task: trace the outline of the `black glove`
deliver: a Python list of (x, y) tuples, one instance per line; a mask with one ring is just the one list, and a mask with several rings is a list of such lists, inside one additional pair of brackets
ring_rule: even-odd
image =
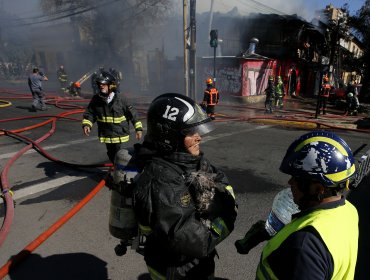
[(265, 228), (265, 221), (260, 220), (251, 227), (246, 234), (244, 238), (236, 241), (235, 244), (236, 249), (239, 254), (248, 254), (250, 250), (262, 242), (270, 239), (271, 237), (267, 232)]

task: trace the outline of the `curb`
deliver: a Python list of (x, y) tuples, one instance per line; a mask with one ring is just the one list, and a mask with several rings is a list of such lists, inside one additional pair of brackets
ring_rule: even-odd
[(260, 119), (255, 119), (251, 120), (251, 122), (264, 124), (273, 124), (282, 126), (287, 127), (294, 127), (308, 129), (318, 129), (329, 128), (348, 129), (357, 129), (357, 125), (355, 124), (338, 124), (340, 125), (333, 123), (327, 124), (320, 122), (311, 121), (303, 120), (282, 120), (266, 119), (262, 118)]

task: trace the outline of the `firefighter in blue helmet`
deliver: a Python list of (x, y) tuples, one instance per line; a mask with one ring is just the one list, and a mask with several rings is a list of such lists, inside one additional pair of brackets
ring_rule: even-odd
[(152, 279), (212, 279), (215, 269), (214, 258), (216, 254), (215, 247), (227, 237), (233, 230), (237, 212), (233, 191), (225, 174), (210, 163), (201, 150), (200, 146), (203, 135), (213, 130), (213, 123), (204, 111), (190, 98), (180, 94), (169, 93), (158, 96), (150, 105), (147, 116), (148, 130), (142, 145), (136, 149), (139, 162), (144, 162), (144, 167), (135, 185), (133, 193), (133, 207), (139, 223), (140, 232), (147, 234), (144, 256), (150, 275)]
[(302, 211), (292, 216), (292, 221), (286, 225), (274, 236), (268, 241), (263, 250), (258, 267), (256, 279), (298, 279), (302, 280), (325, 279), (354, 279), (357, 256), (359, 231), (358, 226), (359, 217), (356, 208), (345, 198), (348, 190), (350, 180), (355, 175), (355, 161), (350, 148), (344, 140), (332, 132), (322, 131), (314, 131), (303, 135), (293, 142), (288, 149), (281, 163), (280, 171), (292, 176), (288, 182), (291, 187), (294, 201)]
[(83, 115), (82, 125), (84, 134), (88, 137), (94, 123), (97, 122), (98, 128), (98, 135), (100, 142), (106, 144), (107, 152), (109, 159), (113, 163), (116, 152), (121, 149), (122, 143), (129, 142), (129, 137), (130, 131), (129, 126), (131, 122), (135, 130), (137, 140), (141, 140), (143, 127), (141, 121), (139, 121), (136, 111), (126, 98), (120, 94), (116, 94), (116, 88), (115, 79), (109, 72), (103, 72), (101, 76), (97, 80), (97, 84), (99, 88), (99, 93), (94, 95), (91, 100)]

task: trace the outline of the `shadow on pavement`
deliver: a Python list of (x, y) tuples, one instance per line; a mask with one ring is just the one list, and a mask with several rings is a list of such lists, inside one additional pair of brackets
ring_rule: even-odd
[(32, 254), (28, 256), (26, 261), (13, 269), (11, 266), (9, 275), (10, 279), (19, 280), (33, 279), (44, 280), (66, 280), (64, 279), (73, 280), (82, 280), (86, 279), (93, 280), (101, 280), (108, 279), (107, 264), (106, 262), (92, 255), (84, 253), (70, 253), (72, 254), (55, 255), (44, 258), (37, 254)]

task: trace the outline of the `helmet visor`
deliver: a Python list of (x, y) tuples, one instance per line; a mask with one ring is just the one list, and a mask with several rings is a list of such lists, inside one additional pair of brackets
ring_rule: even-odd
[(211, 121), (209, 121), (195, 126), (186, 128), (181, 130), (181, 132), (184, 136), (188, 136), (193, 135), (197, 133), (201, 136), (202, 136), (214, 130), (215, 128), (215, 124)]

